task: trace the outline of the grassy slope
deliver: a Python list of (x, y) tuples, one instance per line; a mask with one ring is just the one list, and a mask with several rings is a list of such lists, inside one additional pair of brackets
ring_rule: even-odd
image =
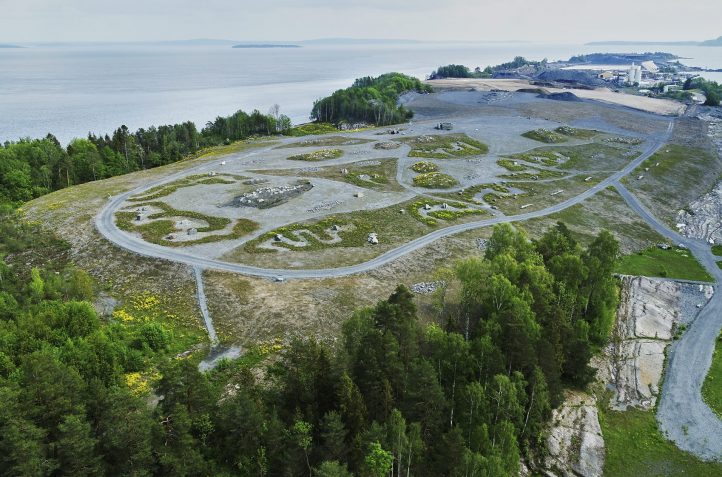
[(722, 417), (722, 334), (717, 340), (717, 342), (710, 369), (702, 387), (702, 396), (705, 401), (718, 415)]
[(659, 430), (653, 411), (630, 410), (625, 412), (605, 411), (599, 414), (607, 452), (604, 471), (604, 475), (610, 477), (682, 476), (703, 477), (722, 475), (722, 463), (710, 463), (704, 462), (681, 450), (663, 436)]
[[(711, 189), (722, 171), (722, 163), (711, 153), (703, 149), (673, 144), (668, 144), (646, 161), (625, 180), (626, 186), (659, 218), (670, 224), (674, 223), (678, 211)], [(636, 180), (641, 175), (644, 179)], [(644, 170), (649, 167), (649, 171)]]
[(663, 277), (705, 281), (713, 281), (711, 277), (688, 250), (681, 249), (674, 247), (668, 250), (663, 250), (656, 247), (652, 247), (634, 254), (628, 255), (622, 258), (616, 267), (616, 271), (623, 274), (656, 277)]

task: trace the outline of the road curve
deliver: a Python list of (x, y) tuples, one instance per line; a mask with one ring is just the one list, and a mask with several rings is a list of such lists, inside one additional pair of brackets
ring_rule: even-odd
[[(722, 327), (722, 294), (717, 286), (714, 294), (682, 337), (669, 348), (667, 368), (657, 411), (657, 418), (661, 431), (680, 448), (696, 455), (705, 460), (722, 460), (722, 422), (702, 399), (701, 389), (711, 363), (716, 341)], [(714, 278), (718, 285), (722, 279), (722, 271), (718, 266), (708, 244), (698, 240), (686, 238), (671, 230), (654, 217), (626, 188), (617, 182), (613, 184), (630, 207), (636, 212), (655, 230), (678, 244), (686, 246)]]
[[(658, 150), (669, 139), (674, 123), (670, 121), (667, 132), (654, 139), (642, 154), (623, 168), (584, 192), (563, 202), (541, 210), (512, 216), (500, 216), (478, 221), (455, 225), (440, 229), (406, 243), (366, 262), (340, 268), (294, 270), (284, 269), (270, 269), (226, 262), (198, 256), (185, 252), (149, 243), (121, 231), (114, 222), (114, 215), (117, 210), (129, 197), (139, 194), (147, 189), (172, 182), (191, 173), (199, 173), (216, 170), (223, 158), (179, 172), (111, 198), (95, 219), (96, 228), (107, 239), (120, 247), (143, 256), (176, 262), (203, 269), (212, 269), (265, 278), (283, 277), (289, 279), (332, 278), (362, 273), (375, 269), (429, 244), (438, 239), (462, 232), (503, 223), (518, 222), (553, 214), (580, 203), (604, 189), (628, 174)], [(241, 159), (263, 153), (267, 148), (244, 154)]]

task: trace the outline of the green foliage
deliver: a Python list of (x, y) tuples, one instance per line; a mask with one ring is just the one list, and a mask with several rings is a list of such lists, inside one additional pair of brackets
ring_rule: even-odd
[(523, 137), (537, 141), (547, 143), (562, 143), (568, 140), (566, 136), (558, 132), (545, 129), (536, 129), (538, 130), (529, 131), (522, 134)]
[(519, 171), (523, 171), (527, 169), (527, 167), (515, 161), (508, 159), (501, 159), (497, 161), (498, 165), (510, 171), (514, 171), (515, 172)]
[(426, 161), (417, 162), (412, 165), (411, 168), (414, 172), (421, 173), (437, 172), (440, 168), (435, 163)]
[(430, 172), (417, 175), (413, 179), (414, 186), (435, 189), (448, 189), (457, 186), (459, 183), (453, 176), (439, 172)]
[(421, 136), (402, 140), (412, 147), (408, 157), (413, 157), (439, 159), (451, 159), (459, 157), (464, 157), (487, 154), (488, 150), (488, 146), (463, 134), (452, 134), (448, 135)]
[(143, 239), (149, 242), (172, 247), (180, 247), (239, 238), (249, 234), (259, 227), (259, 223), (243, 218), (237, 219), (230, 233), (208, 235), (198, 239), (182, 241), (167, 240), (168, 235), (182, 232), (176, 228), (174, 221), (161, 219), (173, 217), (181, 217), (205, 221), (207, 226), (198, 228), (196, 232), (212, 232), (222, 230), (230, 224), (232, 220), (222, 217), (209, 216), (198, 212), (177, 210), (163, 202), (138, 203), (138, 207), (146, 206), (161, 209), (161, 212), (154, 213), (147, 216), (153, 221), (139, 225), (135, 223), (136, 212), (117, 212), (115, 216), (117, 226), (122, 230), (139, 232)]
[[(517, 476), (520, 459), (543, 456), (546, 424), (565, 384), (582, 385), (590, 379), (588, 360), (594, 347), (604, 343), (616, 305), (616, 283), (610, 273), (619, 250), (611, 235), (603, 233), (584, 251), (561, 223), (534, 243), (507, 225), (495, 228), (485, 257), (462, 261), (447, 278), (457, 281), (458, 299), (451, 314), (441, 305), (443, 327), (419, 323), (412, 293), (403, 286), (373, 307), (359, 310), (343, 324), (342, 335), (334, 349), (314, 339), (293, 339), (267, 369), (260, 384), (247, 367), (260, 365), (257, 352), (204, 374), (192, 358), (171, 359), (174, 333), (153, 318), (157, 299), (147, 296), (115, 314), (113, 322), (100, 321), (89, 303), (76, 301), (75, 294), (87, 295), (91, 291), (73, 268), (50, 274), (39, 266), (4, 266), (0, 290), (0, 456), (0, 472), (4, 475), (313, 475), (325, 477), (412, 475), (423, 477), (467, 474)], [(160, 397), (154, 407), (146, 405), (150, 392)], [(141, 321), (140, 310), (149, 314)]]
[(287, 158), (290, 160), (307, 161), (314, 162), (321, 161), (339, 158), (343, 155), (343, 151), (339, 149), (323, 149), (312, 152), (294, 155)]
[(461, 65), (456, 65), (453, 64), (449, 65), (440, 67), (430, 75), (430, 79), (458, 78), (468, 78), (473, 77), (467, 66)]
[(357, 79), (351, 87), (334, 92), (331, 96), (317, 100), (314, 104), (311, 114), (311, 119), (318, 122), (335, 124), (348, 123), (366, 123), (380, 126), (404, 122), (412, 117), (412, 112), (397, 104), (400, 95), (410, 91), (428, 92), (432, 89), (417, 79), (398, 73), (389, 73), (376, 77), (366, 77)]
[(140, 129), (132, 133), (126, 126), (122, 126), (109, 135), (89, 134), (87, 139), (75, 139), (65, 148), (50, 134), (44, 139), (26, 139), (0, 144), (0, 202), (18, 204), (62, 188), (172, 163), (201, 152), (206, 148), (249, 138), (258, 135), (287, 134), (290, 130), (290, 121), (283, 114), (277, 117), (254, 111), (249, 115), (241, 110), (228, 117), (218, 117), (199, 132), (193, 122)]

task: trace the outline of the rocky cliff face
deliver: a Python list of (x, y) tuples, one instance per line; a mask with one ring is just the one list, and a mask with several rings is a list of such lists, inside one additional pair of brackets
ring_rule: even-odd
[(599, 423), (596, 398), (590, 394), (579, 392), (568, 392), (565, 401), (561, 407), (553, 412), (552, 423), (547, 443), (549, 454), (545, 461), (546, 475), (550, 477), (574, 477), (578, 476), (601, 477), (603, 473), (605, 451), (601, 428)]
[(598, 379), (615, 393), (609, 405), (616, 410), (626, 410), (629, 406), (647, 410), (655, 406), (664, 367), (665, 349), (671, 342), (680, 326), (684, 326), (696, 316), (697, 308), (708, 301), (713, 292), (712, 286), (691, 284), (641, 277), (623, 277), (620, 305), (612, 339), (604, 354), (595, 361)]
[[(672, 342), (679, 327), (688, 324), (696, 317), (698, 308), (711, 298), (713, 291), (712, 286), (676, 282), (667, 280), (625, 276), (622, 280), (621, 298), (612, 339), (602, 355), (595, 358), (592, 364), (597, 370), (598, 381), (606, 388), (613, 391), (613, 396), (609, 404), (612, 409), (625, 410), (631, 407), (650, 409), (655, 405), (664, 368), (665, 349)], [(599, 423), (596, 396), (581, 392), (569, 392), (562, 406), (554, 412), (548, 440), (548, 454), (542, 472), (549, 477), (602, 477), (605, 457), (604, 441)]]

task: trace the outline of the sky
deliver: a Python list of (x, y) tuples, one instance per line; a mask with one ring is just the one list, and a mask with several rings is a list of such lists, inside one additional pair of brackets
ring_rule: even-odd
[(603, 40), (659, 41), (704, 40), (722, 36), (722, 0), (697, 0), (693, 2), (674, 0), (606, 0), (602, 2), (581, 0), (255, 0), (0, 0), (0, 43), (91, 41), (146, 41), (210, 38), (244, 41), (287, 41), (334, 37), (412, 39), (442, 41), (504, 41), (513, 40), (564, 43), (580, 43)]

